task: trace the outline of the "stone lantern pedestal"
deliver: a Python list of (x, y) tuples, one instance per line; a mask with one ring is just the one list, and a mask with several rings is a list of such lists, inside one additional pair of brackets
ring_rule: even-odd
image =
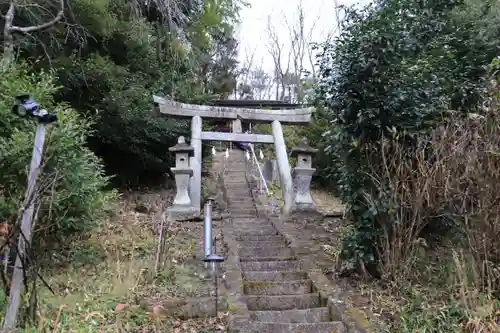
[(197, 211), (195, 207), (193, 207), (191, 199), (189, 195), (189, 186), (190, 178), (193, 174), (193, 171), (189, 164), (189, 158), (194, 154), (194, 148), (187, 144), (183, 136), (179, 136), (177, 144), (169, 149), (169, 151), (175, 154), (175, 167), (171, 168), (172, 173), (174, 174), (176, 186), (176, 194), (172, 206), (167, 208), (167, 215), (169, 220), (180, 220), (192, 218), (197, 215)]
[(291, 156), (296, 158), (296, 164), (292, 171), (294, 187), (294, 198), (292, 204), (292, 212), (316, 212), (316, 206), (312, 198), (310, 191), (310, 186), (313, 175), (316, 169), (312, 167), (312, 156), (317, 153), (317, 149), (310, 147), (305, 137), (302, 142), (291, 150)]

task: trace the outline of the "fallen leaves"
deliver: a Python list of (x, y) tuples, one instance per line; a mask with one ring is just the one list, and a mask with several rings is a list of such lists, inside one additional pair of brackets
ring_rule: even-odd
[(202, 318), (192, 319), (183, 321), (179, 320), (174, 321), (173, 326), (173, 333), (206, 333), (225, 332), (227, 328), (227, 317), (228, 313), (220, 313), (218, 317)]

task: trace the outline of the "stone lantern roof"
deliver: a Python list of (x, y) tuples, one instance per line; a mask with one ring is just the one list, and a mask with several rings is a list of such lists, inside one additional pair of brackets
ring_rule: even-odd
[(308, 155), (312, 155), (318, 152), (318, 149), (310, 147), (306, 138), (302, 138), (304, 139), (296, 146), (291, 149), (291, 157), (297, 157), (298, 154)]
[(189, 156), (192, 156), (194, 153), (194, 148), (189, 145), (185, 142), (185, 138), (182, 136), (181, 135), (178, 139), (178, 143), (174, 146), (169, 148), (169, 151), (175, 153), (188, 153)]

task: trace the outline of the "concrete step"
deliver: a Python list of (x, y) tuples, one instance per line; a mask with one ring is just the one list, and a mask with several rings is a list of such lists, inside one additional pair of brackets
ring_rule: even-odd
[(236, 213), (235, 215), (234, 213), (230, 215), (232, 216), (230, 217), (235, 218), (253, 218), (257, 217), (257, 214), (256, 213), (250, 214), (240, 214)]
[(295, 260), (291, 260), (287, 261), (249, 261), (240, 263), (242, 271), (295, 271), (300, 270), (300, 264)]
[(299, 280), (295, 281), (243, 281), (244, 293), (248, 295), (297, 295), (308, 294), (312, 292), (312, 284), (310, 280)]
[(292, 249), (283, 246), (279, 247), (266, 247), (263, 246), (259, 247), (239, 247), (239, 254), (240, 258), (249, 257), (257, 258), (258, 257), (279, 257), (277, 258), (285, 257), (287, 258), (294, 257), (294, 253)]
[(236, 229), (235, 231), (237, 235), (243, 237), (240, 239), (249, 239), (246, 237), (259, 236), (275, 236), (278, 234), (276, 229), (272, 228), (272, 230), (270, 229), (246, 229), (240, 230)]
[(242, 219), (246, 217), (247, 219), (256, 218), (257, 216), (257, 210), (255, 207), (251, 207), (247, 208), (238, 206), (232, 206), (234, 207), (229, 207), (228, 210), (233, 218), (236, 217), (242, 218)]
[(255, 234), (264, 235), (269, 234), (267, 235), (277, 234), (277, 230), (271, 225), (261, 226), (254, 227), (256, 226), (238, 226), (233, 224), (234, 228), (234, 231), (239, 234)]
[(240, 262), (261, 262), (280, 261), (289, 261), (297, 259), (296, 256), (264, 256), (260, 257), (240, 257)]
[(285, 240), (283, 239), (284, 240), (272, 241), (249, 241), (239, 242), (238, 245), (239, 248), (252, 247), (286, 247), (287, 245)]
[(259, 217), (257, 218), (241, 218), (235, 219), (234, 218), (233, 223), (252, 224), (264, 224), (271, 225), (271, 223), (267, 218), (263, 217)]
[(245, 280), (250, 281), (286, 281), (303, 280), (307, 279), (307, 273), (302, 271), (288, 272), (281, 272), (267, 271), (269, 272), (263, 271), (259, 272), (255, 271), (249, 272), (242, 272), (242, 276)]
[(227, 210), (231, 213), (232, 217), (238, 216), (239, 218), (244, 219), (244, 218), (248, 219), (257, 218), (257, 209), (254, 207), (249, 207), (233, 206), (230, 205)]
[(320, 300), (318, 294), (303, 294), (301, 295), (270, 295), (266, 296), (260, 295), (253, 295), (247, 296), (247, 305), (249, 310), (254, 311), (260, 311), (273, 310), (278, 311), (298, 309), (305, 309), (321, 307)]
[(250, 316), (251, 320), (265, 322), (290, 323), (309, 323), (330, 322), (331, 320), (329, 310), (327, 307), (323, 307), (319, 308), (303, 309), (298, 310), (270, 311), (251, 311)]
[(231, 215), (231, 217), (235, 218), (244, 217), (248, 217), (252, 218), (253, 217), (257, 217), (257, 210), (254, 208), (249, 209), (243, 208), (229, 208), (228, 210)]
[(251, 233), (247, 233), (245, 234), (240, 234), (236, 236), (237, 241), (241, 242), (254, 241), (284, 241), (284, 239), (281, 235), (275, 234), (270, 235), (266, 235)]
[(249, 333), (343, 333), (347, 332), (344, 324), (340, 322), (307, 323), (274, 323), (253, 321), (244, 326), (247, 326), (238, 331), (240, 332)]
[(234, 219), (233, 222), (233, 226), (236, 228), (243, 227), (250, 228), (248, 227), (253, 227), (254, 229), (258, 229), (264, 227), (272, 227), (272, 224), (266, 221), (267, 222), (257, 222), (249, 220), (246, 219), (244, 222), (242, 222), (238, 219)]
[(232, 208), (234, 209), (228, 209), (229, 212), (231, 217), (236, 220), (240, 219), (248, 219), (257, 218), (257, 211), (254, 209), (253, 211), (247, 210), (248, 211)]

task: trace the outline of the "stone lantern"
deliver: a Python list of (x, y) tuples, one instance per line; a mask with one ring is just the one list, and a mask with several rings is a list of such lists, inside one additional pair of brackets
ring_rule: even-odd
[(292, 172), (294, 187), (294, 198), (292, 206), (292, 210), (296, 212), (299, 211), (315, 211), (316, 207), (310, 192), (310, 186), (313, 175), (316, 169), (312, 167), (312, 156), (317, 153), (317, 149), (310, 147), (306, 138), (302, 139), (304, 140), (291, 150), (291, 156), (296, 158), (296, 164)]
[(172, 206), (167, 209), (168, 215), (170, 219), (179, 219), (188, 218), (196, 214), (196, 210), (192, 205), (191, 199), (188, 192), (190, 177), (194, 174), (189, 164), (189, 157), (193, 156), (194, 148), (187, 144), (184, 137), (180, 136), (178, 139), (178, 143), (174, 146), (169, 148), (169, 151), (175, 154), (175, 167), (171, 168), (171, 170), (175, 177), (176, 189), (176, 195)]

